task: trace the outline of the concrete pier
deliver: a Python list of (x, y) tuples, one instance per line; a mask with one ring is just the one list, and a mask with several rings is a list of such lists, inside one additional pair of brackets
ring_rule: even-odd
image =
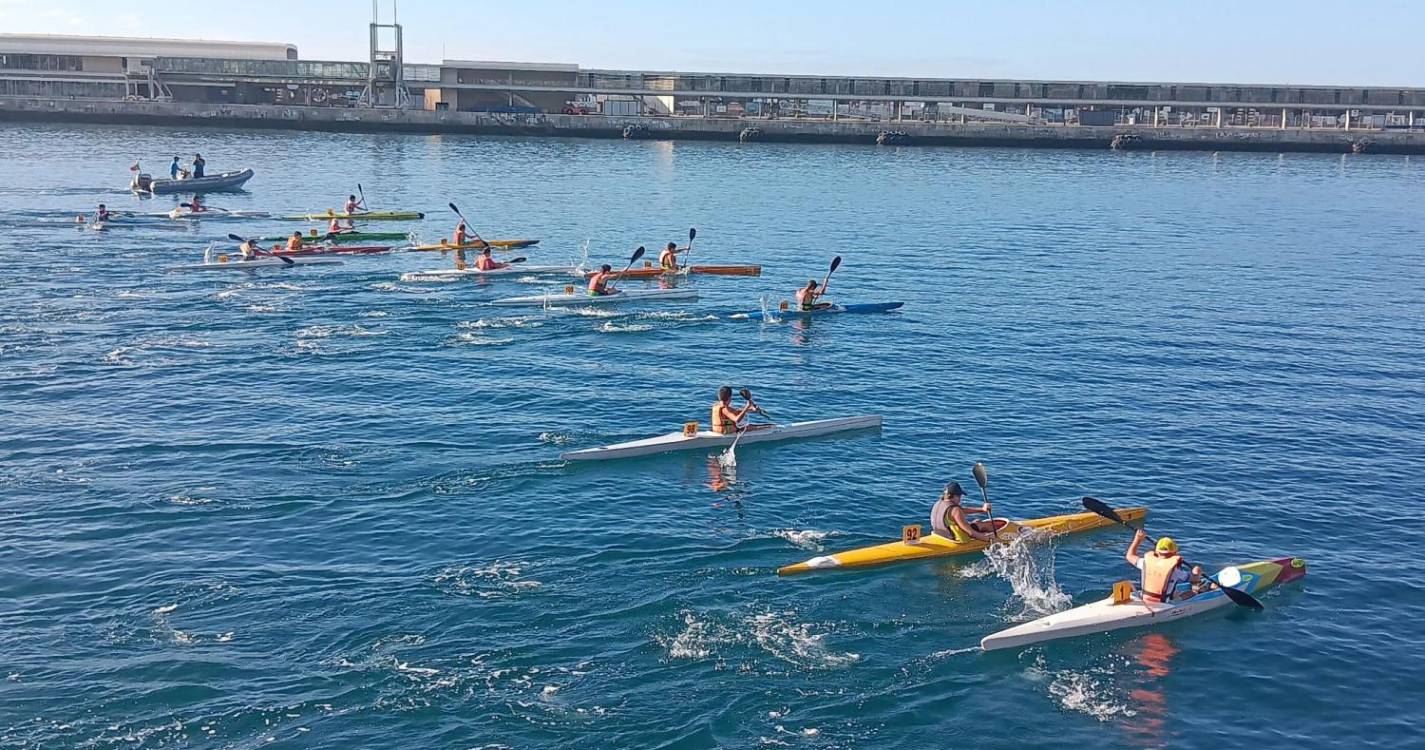
[[(873, 144), (887, 130), (905, 135), (892, 141), (908, 145), (982, 146), (1095, 149), (1237, 151), (1425, 154), (1425, 132), (1271, 127), (1155, 127), (1151, 125), (1051, 125), (1008, 122), (943, 123), (792, 119), (564, 115), (288, 106), (0, 97), (0, 122), (49, 122), (285, 129), (339, 132), (500, 135), (616, 138), (716, 140), (762, 142), (841, 143)], [(754, 127), (750, 138), (742, 134)]]

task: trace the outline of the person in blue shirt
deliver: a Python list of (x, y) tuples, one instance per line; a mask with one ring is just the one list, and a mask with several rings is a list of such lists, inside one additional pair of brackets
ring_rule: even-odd
[(193, 160), (193, 178), (201, 178), (205, 176), (205, 161), (200, 154), (195, 154)]
[(179, 158), (174, 155), (170, 168), (170, 178), (177, 180), (180, 172)]

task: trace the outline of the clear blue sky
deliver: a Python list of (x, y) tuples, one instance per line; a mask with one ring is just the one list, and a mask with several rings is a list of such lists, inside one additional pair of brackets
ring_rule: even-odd
[[(1425, 86), (1425, 1), (1248, 0), (1093, 0), (953, 2), (949, 0), (716, 2), (701, 4), (643, 0), (505, 0), (501, 1), (407, 0), (399, 4), (400, 21), (406, 26), (407, 62), (439, 62), (442, 58), (576, 63), (586, 67), (806, 74), (1073, 79)], [(365, 59), (370, 0), (237, 0), (141, 3), (88, 0), (0, 0), (0, 32), (104, 34), (289, 42), (297, 45), (303, 59)]]

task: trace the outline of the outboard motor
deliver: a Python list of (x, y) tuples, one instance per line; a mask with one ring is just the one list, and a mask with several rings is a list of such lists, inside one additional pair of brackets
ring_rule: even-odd
[(146, 173), (136, 173), (131, 184), (131, 190), (139, 192), (151, 192), (152, 176)]

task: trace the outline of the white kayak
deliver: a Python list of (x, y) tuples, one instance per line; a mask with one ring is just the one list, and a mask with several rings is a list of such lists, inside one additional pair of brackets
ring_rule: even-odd
[[(980, 640), (983, 650), (1017, 648), (1040, 642), (1131, 628), (1163, 624), (1231, 605), (1231, 600), (1218, 588), (1185, 599), (1162, 603), (1142, 601), (1140, 592), (1134, 592), (1119, 604), (1113, 596), (1028, 622), (989, 635)], [(1223, 568), (1216, 577), (1224, 584), (1256, 596), (1273, 586), (1294, 580), (1306, 574), (1306, 562), (1299, 558), (1282, 558)]]
[[(661, 436), (589, 449), (567, 452), (560, 456), (565, 461), (586, 461), (619, 459), (653, 455), (669, 452), (722, 447), (730, 445), (737, 436), (705, 431), (699, 431), (690, 436), (681, 431)], [(841, 432), (881, 428), (883, 420), (880, 415), (873, 415), (798, 422), (745, 431), (738, 445), (816, 437)]]
[(400, 281), (450, 281), (472, 277), (487, 277), (530, 275), (558, 275), (579, 276), (579, 269), (572, 266), (558, 266), (514, 264), (508, 267), (485, 271), (474, 268), (429, 270), (404, 273), (400, 277)]
[(233, 220), (255, 218), (270, 218), (271, 214), (264, 211), (209, 209), (196, 213), (176, 208), (165, 214), (149, 214), (153, 216), (164, 217), (177, 220), (226, 219)]
[(618, 304), (642, 301), (685, 300), (695, 300), (699, 297), (695, 289), (643, 289), (621, 290), (613, 294), (596, 296), (585, 293), (566, 293), (503, 298), (494, 300), (489, 304), (504, 306), (573, 306)]
[(308, 257), (286, 258), (261, 257), (251, 260), (223, 260), (175, 266), (166, 269), (171, 272), (210, 271), (248, 271), (269, 268), (282, 268), (290, 266), (319, 265), (341, 265), (343, 261), (332, 258)]

